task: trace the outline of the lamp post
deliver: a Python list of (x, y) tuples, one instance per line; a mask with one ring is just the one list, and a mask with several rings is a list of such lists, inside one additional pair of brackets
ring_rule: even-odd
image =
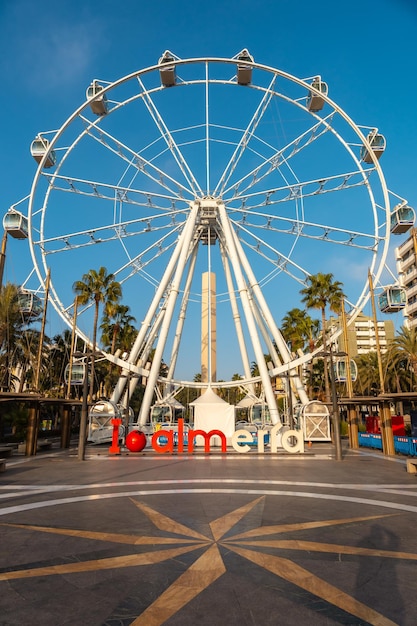
[(292, 392), (291, 382), (291, 378), (295, 378), (298, 376), (295, 374), (291, 374), (289, 368), (288, 371), (282, 373), (278, 375), (278, 378), (284, 378), (286, 383), (286, 387), (288, 403), (288, 420), (290, 429), (293, 430), (294, 428), (294, 410)]
[[(79, 436), (78, 451), (78, 460), (85, 461), (85, 454), (86, 436), (88, 413), (88, 376), (89, 360), (90, 354), (88, 350), (85, 354), (81, 353), (85, 358), (85, 366), (83, 384), (83, 394), (81, 411), (80, 424)], [(75, 352), (74, 356), (77, 354)]]
[(333, 356), (347, 356), (345, 352), (340, 352), (334, 353), (331, 344), (329, 350), (321, 353), (322, 356), (329, 359), (330, 378), (332, 406), (332, 418), (335, 449), (335, 460), (341, 462), (342, 458), (340, 424), (340, 419), (336, 388), (336, 384), (334, 372), (334, 363)]

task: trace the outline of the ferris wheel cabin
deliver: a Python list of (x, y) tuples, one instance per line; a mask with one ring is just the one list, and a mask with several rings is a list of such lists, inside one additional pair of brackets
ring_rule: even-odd
[[(88, 426), (87, 441), (98, 444), (108, 442), (112, 440), (113, 428), (112, 419), (122, 419), (122, 414), (119, 406), (112, 402), (107, 400), (100, 400), (91, 407), (88, 417)], [(119, 439), (124, 435), (124, 428), (121, 424), (119, 427)]]
[(106, 115), (108, 111), (107, 104), (107, 99), (106, 94), (102, 93), (103, 89), (103, 86), (99, 84), (95, 79), (91, 84), (86, 91), (86, 96), (88, 100), (91, 100), (90, 105), (92, 112), (96, 115), (101, 116)]
[[(334, 362), (334, 374), (335, 382), (347, 382), (348, 371), (347, 358), (341, 358)], [(351, 381), (355, 382), (357, 378), (357, 367), (356, 362), (352, 359), (350, 359), (350, 371)]]
[(405, 308), (407, 301), (406, 291), (402, 288), (397, 286), (391, 286), (386, 288), (382, 294), (378, 298), (378, 304), (381, 312), (386, 313), (395, 313)]
[(25, 289), (21, 289), (18, 295), (18, 303), (20, 311), (25, 321), (28, 321), (39, 317), (42, 313), (43, 308), (42, 301), (36, 294), (30, 291)]
[(176, 71), (174, 63), (175, 59), (169, 51), (165, 51), (164, 55), (159, 59), (160, 71), (159, 69), (161, 84), (165, 87), (170, 87), (176, 85)]
[(246, 49), (239, 54), (237, 58), (238, 62), (237, 71), (237, 81), (239, 85), (243, 85), (245, 86), (250, 84), (252, 80), (252, 67), (246, 63), (253, 63), (254, 59), (253, 58)]
[(390, 229), (392, 234), (402, 234), (406, 232), (414, 225), (415, 221), (415, 214), (414, 209), (404, 203), (398, 205), (392, 210), (390, 221), (391, 227)]
[(321, 93), (317, 95), (314, 91), (309, 91), (307, 98), (307, 107), (309, 111), (314, 113), (318, 112), (322, 110), (325, 103), (325, 100), (323, 96), (327, 96), (328, 92), (328, 86), (320, 77), (316, 77), (312, 83), (311, 87)]
[(165, 401), (155, 403), (151, 408), (150, 420), (151, 424), (154, 428), (159, 426), (162, 424), (168, 424), (177, 423), (179, 418), (184, 418), (185, 408), (182, 404), (175, 400), (167, 400)]
[(38, 135), (32, 142), (30, 150), (33, 157), (37, 163), (41, 163), (41, 162), (46, 154), (46, 157), (42, 167), (49, 168), (54, 166), (56, 162), (56, 156), (54, 150), (50, 150), (49, 145), (50, 145), (49, 141), (40, 135)]
[(3, 227), (6, 232), (14, 238), (19, 239), (24, 239), (28, 237), (28, 222), (27, 218), (18, 211), (14, 209), (9, 209), (3, 219)]
[(360, 153), (360, 158), (366, 163), (371, 163), (373, 162), (371, 153), (373, 153), (378, 161), (385, 150), (386, 146), (386, 141), (384, 136), (378, 133), (376, 129), (374, 129), (368, 134), (367, 139), (371, 147), (371, 152), (369, 152), (366, 146), (362, 146)]
[(64, 375), (65, 382), (67, 385), (69, 381), (71, 385), (78, 386), (83, 385), (85, 375), (86, 367), (85, 363), (73, 362), (71, 367), (68, 363), (65, 368)]

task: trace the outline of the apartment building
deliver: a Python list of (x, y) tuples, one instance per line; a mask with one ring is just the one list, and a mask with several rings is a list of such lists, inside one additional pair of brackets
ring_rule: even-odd
[(417, 326), (417, 265), (416, 258), (417, 242), (416, 229), (413, 229), (411, 235), (401, 245), (396, 248), (396, 259), (397, 271), (399, 279), (399, 285), (405, 290), (406, 298), (406, 305), (404, 309), (405, 324), (410, 328)]
[[(376, 350), (377, 341), (374, 320), (361, 313), (349, 327), (347, 331), (348, 339), (348, 350), (346, 349), (345, 340), (343, 334), (339, 336), (338, 343), (338, 350), (348, 352), (351, 357), (364, 354)], [(378, 338), (381, 351), (383, 353), (387, 352), (388, 345), (393, 339), (395, 335), (395, 326), (392, 320), (377, 321)], [(330, 328), (335, 326), (340, 327), (341, 323), (340, 318), (330, 318)]]

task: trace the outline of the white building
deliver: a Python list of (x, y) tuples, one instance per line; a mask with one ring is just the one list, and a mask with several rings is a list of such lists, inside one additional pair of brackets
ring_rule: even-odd
[[(361, 313), (349, 327), (347, 332), (348, 336), (349, 355), (353, 357), (367, 353), (371, 351), (377, 351), (375, 326), (373, 318), (368, 317)], [(390, 341), (395, 337), (395, 326), (392, 320), (385, 321), (377, 321), (377, 329), (380, 348), (382, 353), (386, 352)], [(338, 350), (342, 351), (346, 351), (344, 338), (342, 333), (338, 340)], [(335, 325), (340, 327), (341, 323), (340, 318), (335, 319), (331, 317), (330, 326)]]
[(417, 271), (416, 254), (417, 246), (416, 229), (413, 229), (412, 233), (406, 241), (396, 248), (396, 261), (399, 280), (399, 285), (406, 291), (406, 305), (404, 310), (405, 324), (410, 328), (417, 326)]

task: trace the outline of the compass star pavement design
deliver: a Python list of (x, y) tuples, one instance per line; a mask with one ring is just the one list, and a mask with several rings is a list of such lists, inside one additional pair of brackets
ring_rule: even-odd
[(144, 551), (117, 556), (21, 569), (0, 573), (0, 582), (51, 576), (148, 566), (169, 561), (189, 553), (198, 552), (194, 561), (140, 614), (129, 623), (136, 625), (156, 626), (164, 623), (224, 575), (227, 568), (222, 553), (234, 553), (244, 560), (288, 582), (357, 618), (356, 624), (366, 623), (381, 626), (391, 626), (396, 623), (287, 557), (289, 552), (317, 553), (367, 558), (373, 557), (417, 561), (417, 555), (403, 552), (313, 541), (286, 539), (284, 534), (354, 524), (362, 524), (389, 517), (394, 514), (355, 517), (254, 527), (242, 532), (233, 532), (233, 528), (239, 525), (257, 507), (263, 505), (266, 496), (261, 496), (209, 522), (210, 533), (204, 534), (179, 522), (142, 502), (131, 497), (131, 502), (144, 514), (159, 532), (151, 535), (142, 535), (92, 531), (24, 524), (6, 523), (1, 526), (12, 528), (109, 543), (131, 545)]

